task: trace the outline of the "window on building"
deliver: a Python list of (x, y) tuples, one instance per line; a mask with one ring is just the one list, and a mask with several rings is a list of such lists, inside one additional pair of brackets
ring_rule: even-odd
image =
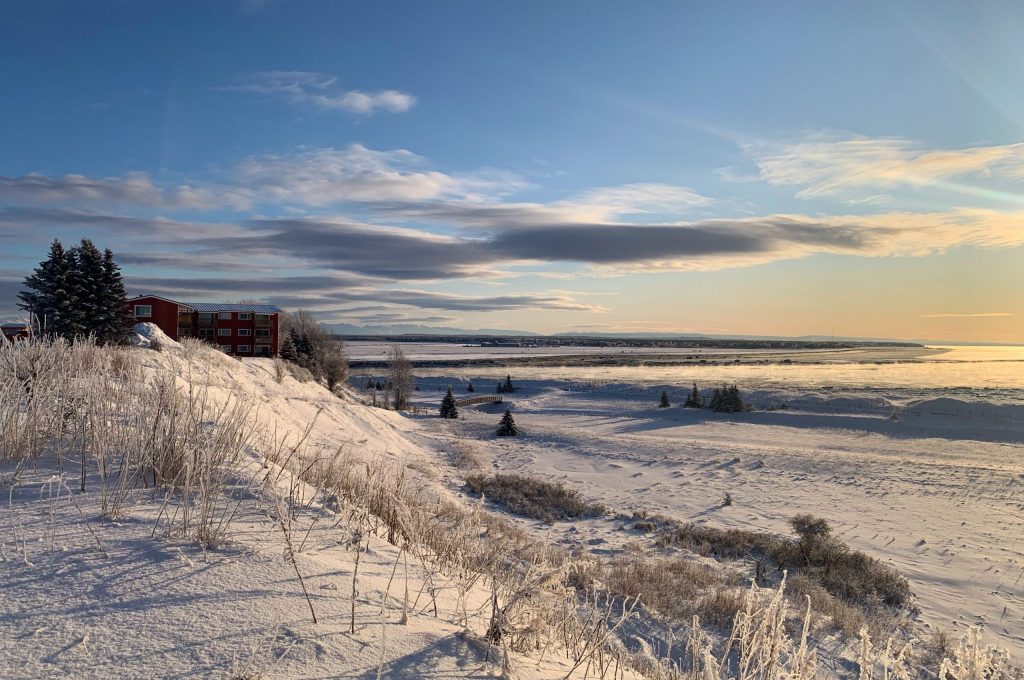
[(204, 338), (212, 338), (214, 334), (213, 329), (207, 328), (198, 329), (199, 337)]
[(135, 317), (140, 318), (152, 318), (152, 305), (146, 305), (138, 304), (134, 306), (134, 313)]
[(255, 329), (255, 337), (260, 338), (265, 338), (270, 339), (270, 329)]
[(238, 345), (237, 349), (238, 353), (251, 353), (251, 345)]
[(239, 313), (238, 318), (240, 320), (244, 321), (248, 321), (252, 320), (252, 313)]
[(251, 329), (238, 329), (237, 334), (240, 336), (250, 336), (252, 333)]
[(231, 336), (232, 334), (232, 330), (228, 328), (221, 328), (219, 329), (218, 330), (218, 336)]
[(219, 349), (223, 352), (227, 353), (231, 353), (232, 351), (232, 345), (218, 345)]
[(233, 317), (232, 312), (219, 312), (217, 317), (221, 320), (231, 320)]

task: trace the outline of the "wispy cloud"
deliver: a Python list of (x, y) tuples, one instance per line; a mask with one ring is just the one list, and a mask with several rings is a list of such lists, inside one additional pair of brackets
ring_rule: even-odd
[(653, 214), (679, 214), (687, 212), (695, 207), (708, 206), (714, 201), (710, 198), (685, 187), (659, 183), (635, 183), (617, 186), (594, 188), (581, 193), (567, 203), (604, 208), (610, 215)]
[(338, 76), (320, 73), (300, 71), (263, 71), (241, 75), (235, 83), (217, 88), (222, 90), (252, 93), (282, 98), (295, 106), (328, 112), (341, 111), (362, 115), (368, 115), (380, 112), (400, 113), (410, 110), (416, 103), (416, 96), (393, 89), (370, 91), (346, 89), (340, 86)]
[(253, 201), (263, 203), (274, 202), (304, 206), (321, 207), (350, 202), (377, 202), (402, 203), (446, 198), (476, 203), (517, 191), (527, 186), (525, 180), (515, 174), (490, 171), (482, 171), (460, 174), (449, 174), (430, 169), (422, 157), (403, 149), (384, 151), (372, 150), (358, 143), (342, 149), (326, 148), (310, 149), (287, 155), (267, 155), (249, 158), (241, 162), (232, 173), (232, 182), (250, 192)]
[(1014, 177), (1020, 177), (1024, 171), (1024, 143), (951, 149), (927, 149), (910, 140), (896, 137), (878, 138), (848, 135), (814, 134), (802, 140), (789, 143), (760, 143), (748, 145), (746, 149), (757, 165), (760, 179), (775, 185), (800, 187), (797, 197), (808, 198), (865, 189), (881, 190), (901, 186), (921, 187), (963, 176), (1002, 172)]
[(923, 314), (918, 317), (921, 318), (932, 319), (939, 318), (993, 318), (1014, 317), (1016, 314), (1004, 312), (988, 312), (986, 313), (941, 313)]

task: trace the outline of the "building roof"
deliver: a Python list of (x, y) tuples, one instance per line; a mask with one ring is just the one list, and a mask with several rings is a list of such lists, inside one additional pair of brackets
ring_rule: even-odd
[(250, 312), (260, 314), (271, 314), (280, 313), (284, 310), (275, 305), (258, 303), (253, 304), (241, 303), (207, 303), (185, 302), (180, 304), (191, 308), (198, 312)]
[(155, 295), (140, 295), (129, 298), (129, 302), (145, 298), (151, 298), (158, 299), (181, 306), (186, 307), (198, 312), (249, 312), (261, 314), (268, 314), (283, 313), (282, 309), (276, 305), (261, 303), (227, 303), (217, 302), (213, 303), (191, 302), (181, 302)]

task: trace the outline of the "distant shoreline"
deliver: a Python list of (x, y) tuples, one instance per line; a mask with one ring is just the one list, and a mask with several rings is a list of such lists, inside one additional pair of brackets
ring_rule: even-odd
[[(465, 358), (450, 358), (410, 359), (414, 368), (488, 368), (529, 366), (534, 367), (641, 367), (755, 365), (794, 365), (841, 363), (882, 364), (918, 363), (926, 356), (943, 353), (948, 350), (916, 346), (869, 346), (821, 348), (817, 347), (794, 347), (781, 351), (754, 350), (749, 353), (718, 353), (703, 351), (699, 354), (668, 353), (662, 354), (643, 354), (619, 353), (506, 356)], [(384, 369), (389, 363), (384, 359), (356, 359), (349, 362), (350, 369)]]

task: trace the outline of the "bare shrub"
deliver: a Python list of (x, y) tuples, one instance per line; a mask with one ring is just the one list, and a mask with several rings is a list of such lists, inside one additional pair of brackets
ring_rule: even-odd
[(697, 615), (713, 624), (726, 627), (731, 626), (735, 616), (744, 607), (744, 594), (741, 577), (737, 573), (680, 556), (672, 557), (648, 557), (638, 552), (629, 557), (617, 559), (599, 567), (594, 576), (600, 579), (610, 592), (624, 597), (638, 597), (648, 607), (670, 620), (686, 621)]
[(392, 403), (395, 410), (403, 410), (408, 408), (410, 398), (412, 394), (414, 382), (411, 363), (399, 347), (394, 344), (389, 358), (388, 365), (391, 387), (393, 391)]
[(797, 515), (792, 523), (799, 536), (799, 540), (766, 532), (737, 529), (725, 529), (693, 524), (676, 524), (658, 539), (664, 545), (680, 545), (699, 552), (722, 558), (762, 560), (774, 566), (778, 573), (787, 568), (811, 578), (834, 596), (869, 613), (876, 611), (879, 607), (897, 609), (909, 603), (911, 596), (908, 580), (895, 569), (860, 551), (853, 550), (834, 537), (826, 521), (806, 515)]
[(284, 378), (289, 374), (284, 360), (276, 357), (273, 361), (273, 373), (275, 382), (279, 384), (283, 383)]
[(301, 383), (313, 382), (316, 379), (309, 369), (305, 368), (294, 363), (285, 361), (288, 372), (292, 378)]
[(500, 474), (488, 477), (476, 474), (466, 477), (466, 484), (472, 491), (504, 506), (514, 513), (549, 522), (561, 519), (598, 516), (604, 514), (606, 510), (604, 506), (583, 500), (578, 491), (567, 488), (560, 483), (554, 483), (514, 474)]
[(802, 601), (809, 601), (814, 612), (828, 617), (834, 626), (846, 636), (852, 639), (856, 638), (860, 632), (869, 623), (863, 610), (836, 597), (812, 577), (798, 572), (789, 582), (789, 594), (795, 599)]
[(348, 363), (346, 359), (340, 352), (331, 350), (321, 360), (320, 367), (328, 390), (334, 392), (336, 388), (344, 385), (348, 378)]

